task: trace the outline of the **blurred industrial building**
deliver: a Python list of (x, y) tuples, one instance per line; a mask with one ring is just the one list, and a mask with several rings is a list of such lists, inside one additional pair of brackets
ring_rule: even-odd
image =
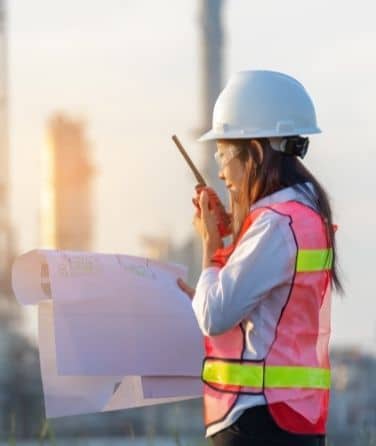
[(9, 146), (8, 115), (8, 87), (7, 70), (8, 66), (7, 59), (7, 44), (6, 13), (4, 0), (0, 0), (0, 5), (0, 289), (8, 293), (10, 289), (9, 275), (11, 263), (14, 257), (15, 248), (14, 243), (14, 230), (11, 220), (9, 187), (10, 183), (10, 178), (9, 157), (10, 159)]
[(93, 206), (92, 201), (93, 197), (92, 188), (95, 169), (91, 160), (90, 145), (86, 135), (85, 123), (80, 120), (75, 120), (61, 113), (57, 113), (49, 119), (47, 126), (47, 143), (43, 151), (42, 162), (42, 193), (41, 200), (42, 204), (41, 227), (41, 245), (45, 247), (69, 250), (89, 251), (91, 249), (93, 230)]
[(40, 395), (41, 389), (38, 357), (36, 349), (22, 332), (23, 321), (19, 305), (17, 304), (11, 291), (11, 266), (16, 254), (15, 237), (14, 227), (11, 220), (10, 183), (8, 113), (8, 71), (6, 5), (4, 0), (0, 0), (0, 433), (6, 432), (15, 419), (19, 419), (19, 428), (24, 432), (29, 432), (29, 425), (30, 413), (41, 412), (41, 400)]
[[(196, 136), (201, 135), (211, 127), (211, 119), (213, 107), (217, 97), (223, 86), (224, 58), (224, 33), (223, 18), (224, 0), (205, 0), (199, 2), (200, 63), (201, 69), (200, 75), (201, 95), (200, 119), (201, 123)], [(168, 236), (158, 236), (143, 235), (140, 240), (145, 250), (145, 256), (161, 260), (182, 263), (188, 266), (188, 282), (193, 286), (197, 279), (201, 270), (201, 243), (195, 234), (191, 234), (181, 246), (177, 246)], [(213, 155), (216, 149), (215, 144), (210, 141), (204, 143), (202, 164), (199, 168), (203, 175), (207, 184), (214, 188), (222, 200), (226, 201), (224, 184), (218, 177), (217, 167), (213, 161)]]

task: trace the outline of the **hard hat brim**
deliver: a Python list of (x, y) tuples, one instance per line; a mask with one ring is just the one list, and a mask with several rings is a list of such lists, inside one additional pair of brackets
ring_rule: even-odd
[(197, 141), (200, 142), (210, 141), (224, 139), (240, 139), (263, 138), (274, 138), (290, 136), (301, 135), (306, 135), (317, 134), (322, 133), (321, 129), (317, 127), (313, 128), (308, 128), (294, 129), (294, 132), (276, 132), (275, 130), (255, 132), (239, 132), (238, 130), (234, 131), (227, 131), (219, 132), (212, 129), (201, 136)]

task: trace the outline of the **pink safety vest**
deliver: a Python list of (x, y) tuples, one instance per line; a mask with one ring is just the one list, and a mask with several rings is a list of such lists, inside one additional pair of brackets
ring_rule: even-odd
[[(274, 339), (267, 354), (262, 360), (255, 361), (243, 359), (246, 347), (244, 330), (241, 324), (218, 336), (205, 337), (206, 356), (203, 363), (202, 378), (204, 385), (204, 418), (207, 427), (225, 419), (234, 406), (240, 394), (263, 394), (268, 404), (268, 408), (276, 423), (282, 428), (293, 433), (308, 434), (320, 434), (325, 433), (329, 399), (330, 371), (328, 348), (330, 329), (330, 288), (332, 252), (328, 239), (326, 226), (318, 213), (299, 202), (291, 201), (253, 210), (246, 218), (238, 239), (245, 233), (255, 219), (264, 212), (276, 212), (283, 215), (288, 219), (296, 243), (297, 251), (295, 272), (289, 295), (276, 327)], [(213, 258), (222, 268), (235, 248), (236, 244), (216, 252)]]

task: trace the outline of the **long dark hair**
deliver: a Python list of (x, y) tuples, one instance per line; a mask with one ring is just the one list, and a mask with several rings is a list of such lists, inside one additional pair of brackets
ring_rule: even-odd
[[(259, 138), (255, 140), (248, 140), (242, 139), (229, 141), (239, 149), (238, 159), (246, 166), (246, 173), (244, 177), (240, 195), (237, 202), (230, 200), (233, 220), (233, 239), (236, 240), (251, 205), (260, 199), (286, 187), (293, 187), (303, 194), (314, 209), (318, 211), (326, 225), (329, 239), (333, 252), (332, 281), (337, 291), (343, 294), (343, 288), (339, 277), (336, 253), (335, 232), (333, 225), (331, 208), (328, 194), (314, 176), (296, 156), (290, 156), (272, 149), (268, 138)], [(314, 190), (313, 192), (305, 183), (312, 183)], [(260, 151), (256, 141), (260, 142), (262, 153)], [(251, 156), (253, 163), (247, 163)]]

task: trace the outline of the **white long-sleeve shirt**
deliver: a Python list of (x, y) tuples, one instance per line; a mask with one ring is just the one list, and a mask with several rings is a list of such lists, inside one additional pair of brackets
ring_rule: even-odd
[[(241, 323), (246, 333), (246, 359), (263, 359), (272, 343), (279, 318), (288, 297), (295, 270), (297, 247), (289, 222), (290, 218), (272, 210), (266, 210), (251, 225), (241, 239), (223, 268), (211, 267), (204, 269), (199, 278), (192, 304), (199, 326), (203, 334), (209, 336), (218, 335)], [(234, 407), (224, 420), (207, 428), (206, 436), (210, 436), (234, 423), (246, 408), (267, 403), (263, 395), (240, 395)], [(294, 200), (311, 206), (304, 194), (295, 188), (288, 187), (257, 201), (251, 208), (252, 210), (278, 203)], [(312, 185), (306, 184), (312, 190)]]

